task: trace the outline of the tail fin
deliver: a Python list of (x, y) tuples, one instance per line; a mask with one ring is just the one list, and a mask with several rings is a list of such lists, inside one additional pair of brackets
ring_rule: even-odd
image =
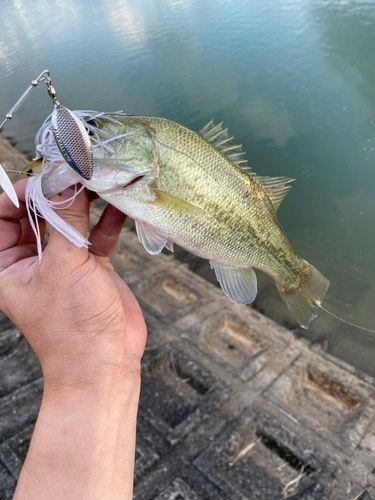
[(317, 315), (315, 311), (321, 304), (329, 285), (329, 281), (316, 269), (304, 260), (304, 265), (301, 282), (298, 287), (285, 287), (277, 283), (276, 284), (282, 299), (297, 322), (304, 328), (308, 328), (309, 324)]

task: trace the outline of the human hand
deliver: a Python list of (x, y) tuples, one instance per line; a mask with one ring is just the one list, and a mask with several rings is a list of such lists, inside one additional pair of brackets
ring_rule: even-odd
[[(105, 370), (109, 369), (110, 374), (129, 369), (137, 371), (144, 348), (146, 337), (145, 324), (137, 301), (127, 286), (113, 270), (109, 257), (116, 243), (126, 216), (113, 207), (108, 206), (97, 225), (92, 230), (89, 238), (91, 245), (88, 249), (75, 247), (52, 227), (49, 240), (40, 265), (38, 261), (34, 234), (31, 229), (27, 216), (24, 194), (27, 180), (22, 180), (15, 185), (21, 208), (16, 208), (3, 193), (0, 197), (0, 308), (24, 334), (40, 360), (48, 388), (49, 384), (63, 386), (93, 385), (95, 381), (104, 381)], [(89, 203), (86, 189), (77, 196), (72, 206), (58, 213), (84, 236), (87, 232), (89, 221)], [(72, 191), (55, 197), (60, 201), (71, 196)]]
[[(0, 197), (0, 308), (24, 334), (40, 360), (44, 376), (44, 392), (41, 409), (25, 463), (23, 467), (14, 498), (18, 500), (77, 499), (95, 500), (101, 498), (128, 500), (132, 498), (136, 419), (140, 386), (140, 361), (146, 341), (146, 328), (138, 303), (128, 287), (113, 270), (109, 258), (126, 217), (113, 207), (108, 206), (90, 235), (91, 248), (77, 248), (51, 227), (49, 240), (39, 264), (35, 239), (28, 220), (25, 203), (26, 179), (14, 185), (21, 205), (18, 210), (4, 193)], [(89, 222), (89, 203), (87, 191), (83, 190), (69, 208), (59, 211), (59, 215), (85, 236)], [(70, 197), (73, 192), (66, 192), (56, 197), (59, 201)], [(44, 222), (40, 233), (44, 235)]]

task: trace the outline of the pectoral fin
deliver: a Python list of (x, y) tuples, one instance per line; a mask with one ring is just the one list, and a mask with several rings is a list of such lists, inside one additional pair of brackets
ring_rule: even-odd
[(164, 247), (166, 247), (173, 252), (173, 243), (169, 242), (167, 237), (163, 234), (157, 229), (145, 222), (139, 220), (135, 220), (137, 234), (140, 242), (142, 243), (147, 252), (154, 255), (160, 253)]
[(255, 271), (251, 268), (244, 268), (229, 266), (216, 262), (210, 261), (210, 265), (213, 269), (224, 293), (234, 302), (238, 304), (245, 304), (253, 302), (257, 294), (257, 281)]
[(183, 213), (187, 213), (195, 216), (200, 217), (206, 213), (199, 207), (174, 196), (168, 193), (156, 188), (152, 188), (152, 191), (155, 195), (155, 199), (151, 202), (162, 207), (166, 209), (176, 210)]

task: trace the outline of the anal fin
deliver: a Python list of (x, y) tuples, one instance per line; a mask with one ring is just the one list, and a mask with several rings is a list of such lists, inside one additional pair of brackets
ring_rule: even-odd
[(172, 242), (169, 240), (168, 239), (165, 245), (165, 249), (166, 248), (171, 252), (173, 253), (174, 251), (173, 242)]
[(234, 302), (238, 304), (247, 304), (252, 302), (255, 300), (257, 293), (257, 281), (255, 271), (251, 268), (244, 268), (225, 265), (214, 261), (210, 261), (210, 265), (213, 269), (224, 293)]

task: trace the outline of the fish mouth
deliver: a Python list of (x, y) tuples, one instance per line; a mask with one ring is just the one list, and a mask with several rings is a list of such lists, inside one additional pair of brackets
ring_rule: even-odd
[(134, 185), (141, 181), (145, 178), (146, 174), (141, 174), (137, 176), (129, 182), (125, 184), (122, 186), (122, 190), (124, 190), (129, 187)]
[(100, 191), (96, 190), (97, 194), (101, 195), (105, 195), (120, 191), (123, 191), (130, 187), (134, 186), (140, 182), (145, 178), (147, 174), (145, 173), (141, 173), (136, 176), (128, 182), (124, 184), (120, 184), (106, 190), (102, 190)]

